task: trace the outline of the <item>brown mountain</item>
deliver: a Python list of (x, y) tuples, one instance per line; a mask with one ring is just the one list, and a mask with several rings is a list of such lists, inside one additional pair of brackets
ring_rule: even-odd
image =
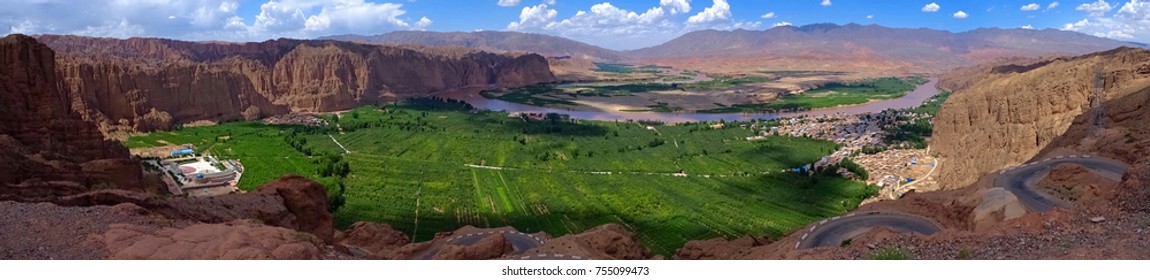
[(725, 67), (751, 70), (768, 69), (890, 70), (895, 71), (940, 71), (1006, 56), (1038, 56), (1048, 54), (1080, 54), (1111, 49), (1121, 46), (1133, 46), (1133, 44), (1066, 31), (985, 28), (959, 33), (921, 28), (917, 29), (893, 28), (874, 25), (857, 25), (814, 24), (799, 27), (785, 26), (759, 31), (738, 30), (730, 31), (703, 30), (689, 33), (661, 45), (625, 52), (631, 57), (649, 62), (707, 68)]
[(417, 31), (397, 31), (384, 34), (371, 36), (355, 35), (342, 35), (322, 37), (320, 39), (376, 43), (423, 45), (428, 46), (456, 46), (493, 52), (520, 52), (535, 53), (550, 57), (560, 57), (567, 56), (595, 61), (620, 61), (625, 58), (620, 52), (603, 48), (561, 37), (537, 34), (513, 32), (485, 31), (475, 32), (439, 32)]
[(118, 143), (106, 141), (96, 127), (84, 121), (70, 108), (66, 91), (62, 90), (60, 80), (56, 73), (55, 52), (29, 36), (11, 35), (0, 39), (0, 118), (0, 200), (43, 201), (57, 196), (70, 195), (98, 188), (139, 188), (142, 171), (138, 162), (128, 159), (128, 151)]
[(468, 87), (514, 87), (554, 81), (546, 60), (540, 55), (508, 55), (454, 48), (400, 47), (333, 41), (276, 40), (257, 43), (200, 43), (151, 38), (116, 39), (69, 36), (43, 35), (38, 40), (57, 51), (58, 74), (77, 111), (100, 124), (103, 131), (147, 131), (168, 128), (175, 124), (204, 120), (214, 121), (258, 118), (291, 111), (331, 111), (348, 109), (367, 104)]

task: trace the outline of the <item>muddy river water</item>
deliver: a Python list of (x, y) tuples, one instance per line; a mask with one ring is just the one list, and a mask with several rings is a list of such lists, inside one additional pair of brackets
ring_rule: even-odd
[(668, 123), (676, 123), (701, 121), (738, 120), (742, 121), (760, 119), (771, 119), (804, 116), (816, 116), (846, 114), (848, 115), (866, 113), (879, 112), (889, 109), (901, 109), (917, 107), (939, 93), (936, 87), (937, 78), (931, 78), (928, 82), (918, 87), (904, 96), (899, 98), (871, 102), (865, 104), (851, 105), (797, 112), (771, 113), (680, 113), (577, 111), (528, 105), (515, 103), (482, 97), (477, 90), (446, 93), (438, 96), (465, 101), (478, 109), (483, 109), (495, 111), (545, 113), (557, 113), (569, 115), (573, 118), (577, 119), (611, 121), (638, 120), (656, 120)]

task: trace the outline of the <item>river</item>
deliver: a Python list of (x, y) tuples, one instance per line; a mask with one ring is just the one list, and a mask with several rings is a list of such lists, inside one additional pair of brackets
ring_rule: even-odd
[(462, 91), (440, 94), (440, 97), (465, 101), (478, 109), (513, 112), (552, 113), (566, 114), (576, 119), (610, 121), (639, 120), (654, 120), (670, 123), (695, 122), (700, 121), (738, 120), (743, 121), (759, 119), (772, 119), (802, 116), (819, 116), (844, 114), (849, 115), (866, 113), (879, 112), (889, 109), (903, 109), (916, 107), (939, 93), (936, 87), (937, 78), (931, 78), (928, 82), (917, 87), (909, 93), (899, 98), (877, 101), (864, 104), (842, 106), (797, 112), (773, 113), (678, 113), (579, 111), (542, 107), (515, 103), (482, 97), (477, 90)]

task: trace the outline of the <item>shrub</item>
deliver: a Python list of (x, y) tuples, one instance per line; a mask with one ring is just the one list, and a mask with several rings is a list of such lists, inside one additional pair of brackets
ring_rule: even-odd
[(910, 253), (904, 249), (896, 247), (887, 247), (878, 250), (872, 253), (867, 259), (874, 260), (910, 260), (914, 259)]

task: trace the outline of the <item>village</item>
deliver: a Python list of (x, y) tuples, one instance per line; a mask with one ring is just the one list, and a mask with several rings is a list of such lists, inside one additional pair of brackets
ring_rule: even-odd
[[(913, 149), (890, 147), (900, 143), (886, 143), (886, 128), (930, 116), (901, 110), (887, 110), (882, 112), (852, 115), (844, 114), (816, 117), (800, 117), (779, 120), (779, 125), (761, 129), (757, 135), (746, 137), (750, 141), (765, 139), (769, 137), (783, 135), (798, 137), (807, 137), (831, 141), (840, 144), (840, 148), (817, 162), (796, 168), (795, 172), (808, 172), (832, 166), (839, 166), (846, 158), (865, 168), (869, 174), (865, 182), (880, 187), (880, 195), (863, 203), (884, 200), (896, 199), (913, 190), (935, 190), (939, 187), (936, 182), (938, 159), (930, 153), (929, 148), (921, 149)], [(856, 176), (843, 168), (835, 171), (847, 176)]]
[[(175, 196), (206, 197), (242, 192), (237, 186), (244, 171), (243, 165), (237, 160), (220, 160), (209, 154), (197, 154), (192, 144), (178, 145), (176, 150), (161, 155), (156, 152), (160, 149), (152, 149), (136, 151), (136, 156), (146, 157), (141, 162), (147, 171), (160, 175), (161, 180), (166, 184), (169, 192)], [(162, 147), (171, 150), (173, 146)]]

